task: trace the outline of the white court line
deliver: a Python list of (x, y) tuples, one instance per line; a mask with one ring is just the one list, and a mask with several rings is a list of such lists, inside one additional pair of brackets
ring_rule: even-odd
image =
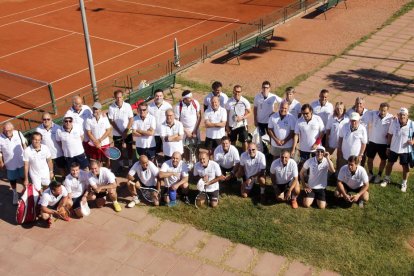
[(66, 1), (64, 0), (60, 1), (59, 1), (48, 4), (41, 6), (30, 9), (29, 9), (22, 11), (10, 14), (3, 16), (0, 17), (0, 19), (8, 17), (19, 14), (31, 11), (42, 8), (56, 4), (62, 2)]

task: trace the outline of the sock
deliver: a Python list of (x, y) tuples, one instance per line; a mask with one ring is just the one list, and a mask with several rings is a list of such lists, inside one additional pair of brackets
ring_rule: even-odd
[(407, 180), (403, 180), (402, 183), (402, 185), (407, 185)]
[(260, 193), (263, 194), (264, 194), (265, 190), (265, 188), (263, 187), (260, 188)]
[(390, 181), (388, 180), (390, 180), (390, 176), (388, 175), (387, 174), (384, 178), (384, 180)]

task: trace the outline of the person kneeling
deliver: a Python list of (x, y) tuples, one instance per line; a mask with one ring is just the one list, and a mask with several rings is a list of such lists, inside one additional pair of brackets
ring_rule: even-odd
[(81, 204), (87, 204), (87, 200), (89, 192), (89, 184), (88, 180), (89, 176), (89, 173), (85, 171), (80, 169), (80, 164), (76, 162), (73, 162), (70, 167), (70, 174), (67, 175), (64, 181), (64, 185), (67, 190), (68, 194), (68, 201), (71, 206), (73, 211), (78, 218), (84, 217), (81, 210)]
[(48, 189), (43, 192), (39, 202), (40, 207), (40, 212), (41, 218), (47, 222), (49, 228), (52, 223), (52, 217), (54, 216), (62, 219), (69, 222), (69, 215), (67, 211), (70, 207), (68, 200), (68, 193), (66, 189), (62, 184), (55, 181), (51, 181)]

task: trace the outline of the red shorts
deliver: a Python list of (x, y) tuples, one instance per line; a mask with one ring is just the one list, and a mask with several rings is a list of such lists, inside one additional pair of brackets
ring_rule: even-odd
[[(95, 147), (90, 145), (86, 142), (83, 143), (85, 153), (89, 159), (99, 160), (103, 160), (107, 159), (107, 158), (101, 150)], [(102, 150), (106, 150), (105, 149), (110, 147), (110, 144), (106, 145), (101, 147)]]

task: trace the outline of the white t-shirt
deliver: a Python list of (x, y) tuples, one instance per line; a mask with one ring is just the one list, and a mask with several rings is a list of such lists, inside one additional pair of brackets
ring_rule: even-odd
[[(95, 117), (89, 118), (87, 119), (85, 123), (85, 130), (87, 131), (91, 131), (93, 135), (96, 139), (99, 139), (107, 130), (111, 128), (111, 126), (107, 117), (103, 114), (102, 114), (98, 121)], [(102, 141), (101, 142), (101, 146), (105, 146), (109, 144), (110, 144), (110, 142), (109, 137), (107, 137)]]
[(236, 147), (232, 145), (231, 144), (227, 153), (224, 152), (222, 145), (218, 145), (214, 151), (214, 161), (218, 163), (222, 168), (228, 169), (232, 168), (238, 163), (240, 163), (240, 156), (238, 151)]
[(127, 175), (134, 176), (136, 173), (138, 177), (140, 182), (146, 186), (156, 186), (157, 179), (156, 179), (159, 173), (159, 169), (158, 168), (152, 161), (148, 161), (148, 167), (145, 171), (143, 169), (139, 161), (132, 166)]
[[(178, 134), (179, 135), (183, 136), (184, 134), (184, 129), (182, 123), (177, 120), (174, 120), (174, 123), (170, 128), (165, 121), (161, 127), (161, 132), (160, 136), (164, 137)], [(183, 140), (170, 142), (166, 142), (163, 138), (163, 151), (165, 155), (170, 156), (176, 151), (180, 152), (182, 155), (183, 151)]]
[(387, 136), (389, 128), (393, 119), (394, 118), (392, 114), (388, 113), (382, 118), (379, 117), (379, 111), (370, 111), (366, 112), (366, 117), (368, 125), (368, 138), (370, 142), (373, 142), (377, 144), (387, 144)]
[(63, 183), (66, 188), (68, 193), (71, 194), (72, 198), (77, 198), (81, 196), (85, 193), (89, 186), (89, 181), (90, 173), (82, 170), (79, 171), (79, 176), (78, 178), (74, 177), (70, 174), (67, 175)]
[[(222, 173), (219, 164), (214, 161), (210, 160), (209, 160), (206, 168), (203, 167), (200, 162), (197, 162), (194, 167), (194, 176), (199, 176), (202, 178), (207, 175), (208, 177), (208, 181), (210, 181), (222, 175)], [(206, 192), (213, 192), (217, 190), (219, 190), (219, 183), (218, 181), (213, 184), (206, 186)]]
[(351, 133), (350, 122), (347, 122), (342, 128), (339, 135), (343, 139), (342, 144), (342, 151), (343, 157), (346, 161), (351, 155), (357, 156), (359, 155), (362, 144), (367, 144), (368, 141), (366, 128), (362, 125), (360, 124), (356, 130), (352, 132)]
[(307, 123), (303, 117), (298, 119), (295, 128), (295, 134), (298, 134), (300, 142), (299, 149), (305, 152), (313, 152), (312, 147), (318, 137), (319, 137), (320, 133), (324, 131), (324, 124), (321, 118), (313, 113), (311, 120)]
[[(146, 118), (143, 120), (138, 114), (135, 118), (134, 116), (134, 121), (132, 125), (132, 129), (135, 130), (139, 130), (148, 131), (150, 128), (154, 130), (156, 129), (156, 120), (151, 114), (147, 114)], [(139, 148), (152, 148), (156, 146), (155, 137), (156, 136), (151, 135), (149, 136), (141, 136), (135, 137), (136, 141), (136, 147)]]
[[(394, 119), (391, 124), (388, 133), (392, 135), (393, 135), (391, 141), (390, 150), (394, 152), (399, 154), (404, 153), (408, 153), (410, 148), (408, 144), (407, 143), (409, 140), (410, 132), (409, 134), (410, 124), (412, 129), (411, 131), (414, 131), (414, 124), (412, 120), (408, 119), (408, 121), (406, 125), (402, 127), (401, 127), (398, 119)], [(413, 135), (412, 133), (411, 136)]]
[(82, 105), (82, 107), (80, 111), (75, 111), (72, 106), (65, 114), (65, 115), (68, 114), (73, 118), (73, 126), (77, 125), (81, 128), (83, 129), (84, 127), (84, 123), (87, 119), (92, 117), (93, 115), (93, 113), (90, 107), (86, 105)]
[(94, 175), (91, 173), (88, 180), (90, 186), (91, 185), (92, 187), (96, 187), (98, 186), (111, 184), (116, 182), (116, 178), (114, 174), (107, 168), (103, 167), (100, 167), (100, 169), (98, 177)]
[(281, 184), (286, 184), (293, 180), (294, 178), (298, 177), (298, 167), (296, 162), (291, 157), (285, 167), (281, 162), (280, 157), (272, 162), (270, 170), (270, 173), (275, 175), (276, 177), (276, 184), (280, 185)]
[[(227, 122), (227, 111), (223, 108), (220, 105), (216, 112), (211, 107), (206, 110), (204, 114), (204, 120), (207, 120), (213, 123)], [(206, 137), (213, 139), (221, 139), (224, 135), (225, 137), (225, 126), (221, 127), (214, 127), (206, 128)]]
[(23, 159), (23, 149), (22, 142), (26, 143), (27, 141), (21, 132), (14, 130), (11, 139), (7, 138), (3, 133), (0, 136), (0, 151), (2, 155), (5, 166), (7, 170), (15, 170), (24, 166)]
[(29, 170), (29, 174), (32, 179), (35, 178), (39, 179), (40, 178), (50, 178), (49, 168), (47, 160), (51, 158), (51, 154), (49, 148), (46, 146), (41, 144), (40, 150), (35, 150), (32, 145), (31, 145), (24, 150), (23, 157), (23, 161), (28, 163)]
[[(226, 104), (228, 100), (228, 96), (225, 93), (221, 92), (220, 93), (219, 98), (220, 102), (220, 106), (224, 108), (225, 108)], [(203, 105), (207, 106), (207, 109), (211, 107), (211, 98), (215, 96), (214, 95), (213, 92), (210, 92), (204, 99)]]
[[(361, 116), (361, 113), (360, 116), (360, 124), (362, 124), (366, 129), (368, 125), (368, 120), (367, 115), (368, 109), (364, 108)], [(354, 108), (353, 107), (349, 109), (348, 109), (346, 113), (349, 118), (350, 116), (353, 112), (356, 112)]]
[[(131, 106), (129, 103), (123, 102), (122, 107), (118, 107), (115, 102), (109, 106), (108, 113), (108, 118), (114, 122), (114, 124), (116, 124), (120, 131), (124, 132), (126, 128), (128, 125), (130, 117), (131, 118), (134, 116), (133, 113)], [(122, 136), (122, 133), (119, 133), (114, 127), (113, 132), (113, 136)]]
[(62, 193), (58, 196), (53, 195), (51, 189), (49, 188), (44, 191), (39, 201), (39, 205), (43, 206), (44, 207), (50, 206), (52, 207), (56, 205), (63, 197), (67, 197), (68, 195), (68, 193), (65, 187), (63, 185), (62, 187)]
[(338, 180), (346, 184), (349, 188), (354, 189), (356, 189), (363, 186), (364, 184), (369, 182), (369, 179), (366, 171), (362, 166), (358, 165), (356, 171), (354, 175), (352, 175), (348, 167), (348, 165), (345, 165), (341, 167), (341, 168), (338, 175)]
[(318, 115), (322, 120), (325, 126), (326, 126), (329, 118), (330, 117), (333, 115), (334, 109), (333, 105), (329, 102), (325, 102), (327, 103), (323, 106), (322, 107), (319, 100), (315, 100), (315, 101), (311, 103), (311, 105), (313, 109), (313, 114)]
[(298, 118), (301, 113), (301, 109), (302, 105), (301, 106), (300, 102), (295, 99), (293, 99), (291, 104), (289, 106), (289, 113), (291, 114), (296, 118)]
[(254, 158), (251, 158), (249, 154), (246, 152), (242, 153), (241, 157), (240, 158), (240, 165), (244, 167), (245, 175), (248, 178), (256, 174), (260, 171), (266, 169), (266, 160), (265, 155), (261, 152), (256, 150), (256, 154)]
[(165, 122), (166, 118), (165, 112), (169, 109), (173, 108), (172, 107), (171, 104), (167, 102), (164, 100), (162, 104), (158, 106), (153, 102), (148, 105), (148, 110), (151, 115), (156, 119), (156, 127), (154, 135), (156, 136), (160, 136), (161, 130), (161, 125)]
[(269, 118), (274, 111), (274, 106), (275, 104), (279, 104), (282, 100), (280, 97), (272, 93), (269, 93), (265, 100), (264, 96), (261, 92), (255, 96), (254, 101), (254, 105), (257, 109), (257, 121), (258, 123), (267, 124), (269, 120)]
[[(278, 111), (270, 117), (268, 125), (268, 128), (273, 130), (274, 133), (277, 138), (283, 140), (292, 132), (290, 131), (294, 131), (297, 119), (291, 114), (287, 114), (282, 120)], [(271, 144), (273, 147), (284, 148), (289, 148), (293, 146), (293, 136), (288, 142), (281, 146), (278, 146), (275, 141), (271, 138)]]
[(345, 124), (349, 122), (349, 118), (345, 115), (342, 120), (338, 120), (338, 118), (333, 116), (331, 116), (328, 120), (326, 127), (327, 130), (330, 130), (330, 134), (328, 144), (330, 148), (337, 148), (339, 139), (339, 133), (342, 128)]
[(308, 186), (313, 189), (325, 189), (327, 185), (328, 179), (329, 164), (326, 158), (324, 157), (321, 162), (322, 163), (318, 163), (316, 157), (311, 157), (310, 159), (306, 160), (303, 166), (305, 170), (309, 169), (309, 173)]
[[(238, 102), (233, 97), (229, 99), (226, 105), (226, 109), (228, 114), (229, 120), (228, 124), (232, 129), (238, 128), (247, 124), (246, 120), (240, 121), (242, 122), (236, 123), (235, 121), (236, 113), (235, 115), (234, 107)], [(248, 100), (242, 96), (241, 97), (239, 101), (245, 105), (246, 110), (250, 110), (251, 112), (251, 106)]]
[(178, 167), (174, 167), (172, 164), (172, 160), (168, 160), (162, 164), (160, 171), (163, 172), (170, 172), (179, 173), (179, 176), (175, 176), (173, 175), (164, 179), (166, 187), (170, 187), (181, 180), (183, 178), (188, 176), (188, 168), (187, 164), (183, 161), (181, 160), (177, 166)]
[(73, 125), (73, 127), (70, 131), (66, 131), (63, 127), (57, 130), (56, 136), (56, 140), (62, 142), (62, 149), (65, 157), (72, 157), (77, 156), (84, 153), (84, 149), (82, 143), (82, 137), (80, 136), (84, 135), (84, 133), (83, 128), (81, 128), (77, 125)]
[(54, 159), (63, 156), (63, 152), (61, 146), (57, 143), (56, 138), (56, 133), (59, 128), (61, 128), (62, 127), (52, 122), (52, 127), (48, 130), (46, 129), (43, 124), (39, 125), (36, 129), (36, 131), (42, 134), (42, 144), (46, 145), (49, 149), (51, 153), (51, 158)]
[[(194, 131), (197, 121), (197, 114), (199, 114), (200, 110), (200, 105), (198, 101), (194, 99), (193, 98), (192, 103), (191, 103), (187, 106), (185, 103), (180, 101), (175, 107), (174, 110), (175, 115), (175, 119), (181, 122), (182, 123), (184, 128), (191, 131)], [(195, 108), (194, 106), (195, 103)], [(181, 113), (180, 111), (181, 108)]]

